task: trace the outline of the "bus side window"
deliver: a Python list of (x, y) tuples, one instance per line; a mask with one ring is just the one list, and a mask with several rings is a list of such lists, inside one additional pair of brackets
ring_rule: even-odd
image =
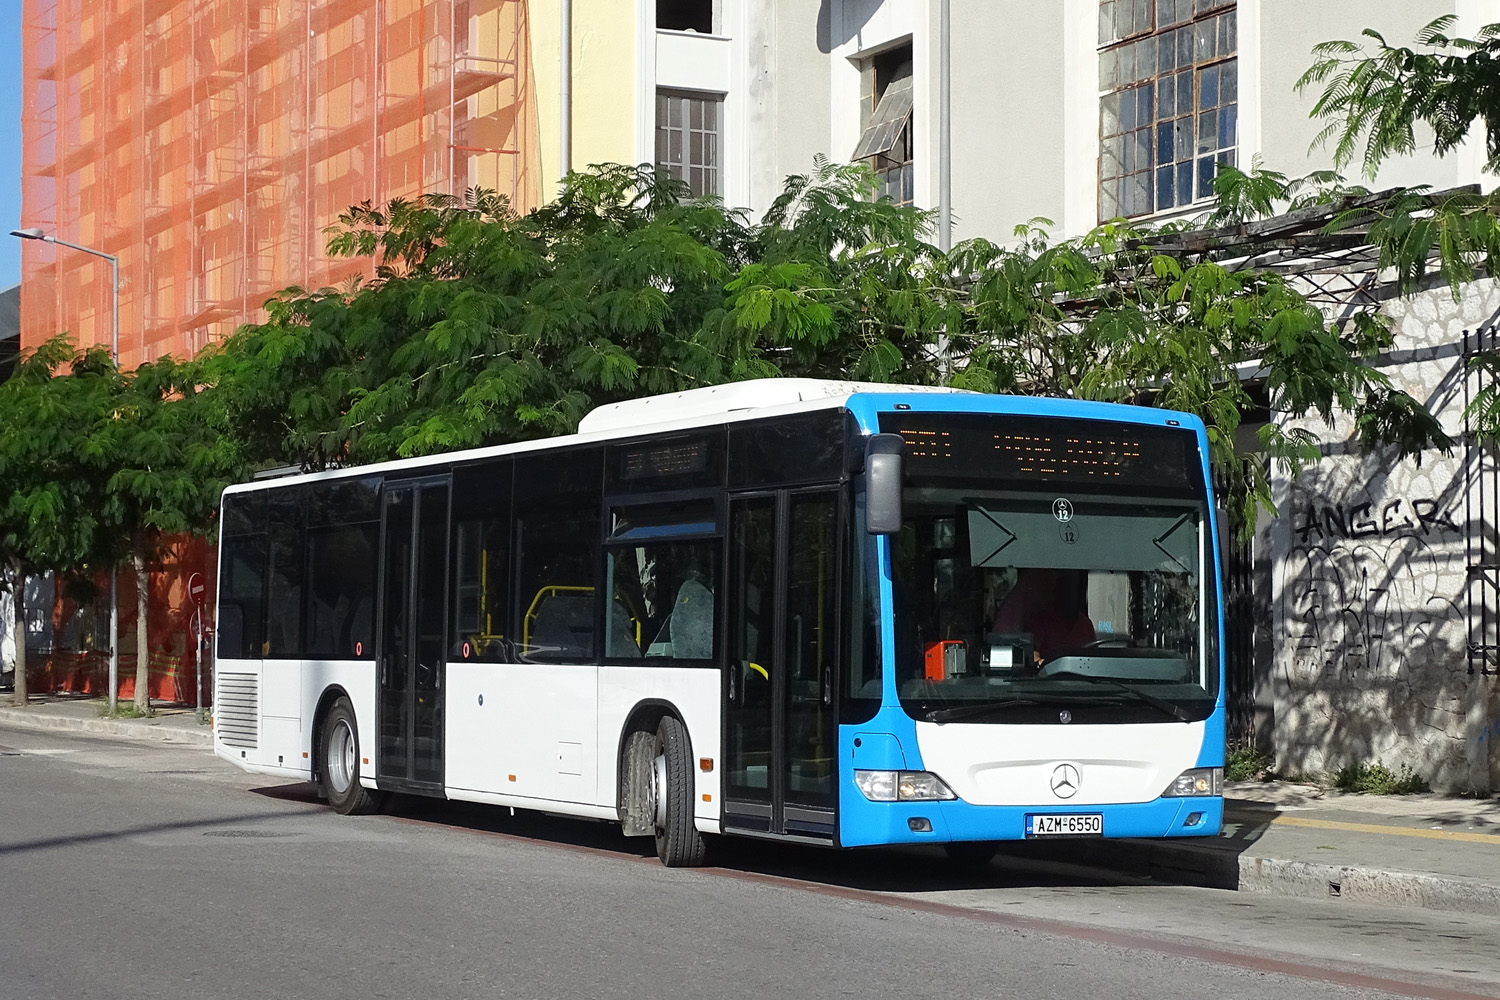
[(514, 630), (510, 617), (510, 584), (514, 570), (511, 557), (512, 462), (507, 458), (455, 469), (452, 508), (451, 598), (450, 659), (462, 661), (512, 662), (517, 643), (512, 641)]
[(256, 492), (245, 494), (228, 494), (223, 499), (221, 568), (219, 577), (218, 624), (218, 655), (223, 658), (260, 658), (264, 639), (267, 544), (265, 529), (265, 494)]
[(611, 660), (646, 658), (715, 663), (719, 603), (715, 593), (720, 577), (721, 539), (715, 502), (706, 498), (660, 503), (623, 503), (610, 510), (607, 571), (611, 612), (604, 655)]
[(263, 645), (264, 655), (276, 658), (298, 658), (302, 657), (303, 581), (304, 487), (292, 487), (272, 493), (268, 501), (269, 558), (267, 568), (267, 604), (266, 627)]
[(610, 547), (610, 600), (613, 611), (605, 656), (631, 659), (643, 657), (701, 661), (714, 661), (717, 620), (714, 586), (718, 580), (719, 543), (716, 538)]
[(374, 612), (380, 538), (379, 476), (311, 483), (305, 486), (306, 539), (304, 575), (305, 609), (303, 652), (309, 658), (342, 660), (374, 658)]
[(514, 496), (518, 562), (515, 593), (521, 659), (528, 661), (594, 663), (597, 657), (595, 630), (600, 617), (599, 592), (603, 451), (602, 446), (571, 451), (518, 456), (515, 467)]
[(266, 559), (264, 535), (224, 538), (220, 577), (220, 595), (218, 605), (218, 655), (223, 658), (260, 658), (264, 615), (263, 583)]
[(327, 659), (350, 659), (373, 656), (375, 642), (373, 629), (379, 522), (309, 527), (307, 576), (308, 608), (306, 645), (308, 657)]

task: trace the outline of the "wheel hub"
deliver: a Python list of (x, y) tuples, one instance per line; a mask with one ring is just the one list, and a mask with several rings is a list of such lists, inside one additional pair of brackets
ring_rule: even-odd
[(327, 765), (329, 784), (340, 795), (351, 787), (356, 767), (355, 744), (352, 731), (347, 722), (341, 719), (336, 724), (330, 736)]
[(657, 830), (665, 830), (667, 822), (667, 786), (666, 759), (664, 754), (654, 758), (652, 766), (652, 808), (654, 823)]

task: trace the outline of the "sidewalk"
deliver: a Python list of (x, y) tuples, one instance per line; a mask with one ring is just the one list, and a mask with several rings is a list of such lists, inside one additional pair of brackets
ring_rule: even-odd
[[(1132, 874), (1163, 882), (1295, 896), (1329, 898), (1500, 916), (1500, 799), (1458, 799), (1434, 795), (1380, 796), (1341, 793), (1308, 785), (1242, 782), (1226, 786), (1226, 826), (1220, 838), (1161, 841), (1103, 840), (1031, 841), (1003, 845), (1006, 855)], [(0, 724), (211, 747), (212, 729), (199, 724), (191, 707), (157, 707), (152, 718), (108, 720), (100, 717), (101, 698), (40, 696), (24, 709), (8, 706), (9, 692), (0, 692)]]
[(1155, 841), (1104, 840), (1017, 844), (1009, 853), (1075, 865), (1119, 871), (1166, 882), (1302, 897), (1331, 898), (1500, 916), (1500, 798), (1468, 799), (1434, 795), (1384, 796), (1342, 793), (1309, 785), (1243, 782), (1226, 785), (1226, 822), (1220, 838)]
[(191, 744), (212, 749), (212, 730), (208, 725), (198, 723), (194, 707), (154, 705), (151, 717), (111, 719), (103, 718), (104, 698), (58, 695), (33, 696), (26, 708), (13, 706), (11, 691), (0, 691), (0, 724), (35, 729), (58, 729), (95, 735)]

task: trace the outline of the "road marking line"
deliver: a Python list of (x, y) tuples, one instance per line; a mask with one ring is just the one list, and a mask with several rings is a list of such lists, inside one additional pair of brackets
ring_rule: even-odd
[(1354, 823), (1289, 816), (1279, 816), (1269, 821), (1273, 824), (1296, 827), (1403, 836), (1429, 839), (1500, 845), (1500, 835), (1455, 831), (1418, 829), (1372, 824)]

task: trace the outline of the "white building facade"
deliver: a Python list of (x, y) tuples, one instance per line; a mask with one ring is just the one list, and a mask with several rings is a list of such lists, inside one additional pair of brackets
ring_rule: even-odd
[[(1500, 639), (1496, 627), (1500, 569), (1490, 573), (1500, 512), (1495, 462), (1464, 436), (1465, 348), (1489, 336), (1500, 307), (1493, 282), (1479, 282), (1455, 302), (1445, 287), (1386, 305), (1398, 342), (1376, 365), (1440, 416), (1460, 447), (1406, 462), (1358, 449), (1349, 421), (1309, 427), (1324, 443), (1325, 458), (1295, 481), (1274, 480), (1282, 517), (1263, 524), (1244, 568), (1255, 580), (1254, 734), (1286, 772), (1315, 773), (1347, 764), (1379, 762), (1398, 774), (1407, 767), (1442, 790), (1486, 792), (1500, 785)], [(1055, 0), (950, 0), (952, 238), (1010, 239), (1015, 225), (1044, 217), (1055, 235), (1076, 236), (1117, 215), (1153, 223), (1203, 213), (1217, 163), (1262, 164), (1294, 177), (1333, 167), (1331, 150), (1310, 148), (1323, 123), (1309, 118), (1316, 91), (1296, 92), (1317, 43), (1375, 29), (1394, 44), (1408, 44), (1433, 18), (1453, 13), (1459, 37), (1500, 20), (1498, 0)], [(639, 159), (664, 164), (670, 129), (682, 128), (663, 95), (705, 95), (719, 102), (712, 164), (696, 164), (693, 187), (759, 214), (779, 192), (786, 175), (810, 171), (815, 156), (872, 163), (887, 195), (923, 208), (938, 208), (940, 176), (941, 0), (701, 0), (697, 25), (683, 23), (684, 0), (639, 5), (641, 46), (637, 84)], [(1349, 177), (1374, 189), (1423, 183), (1435, 189), (1496, 181), (1482, 175), (1482, 142), (1439, 160), (1428, 151), (1388, 161), (1375, 178)]]

